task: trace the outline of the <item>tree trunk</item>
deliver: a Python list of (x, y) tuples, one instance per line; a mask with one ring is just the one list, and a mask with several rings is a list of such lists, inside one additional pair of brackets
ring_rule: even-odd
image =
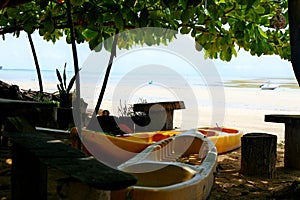
[(118, 38), (118, 28), (116, 31), (116, 35), (114, 36), (114, 40), (112, 46), (112, 48), (108, 65), (106, 71), (102, 87), (98, 98), (97, 103), (95, 107), (94, 113), (93, 113), (90, 121), (88, 125), (87, 124), (87, 129), (92, 130), (99, 130), (99, 124), (97, 118), (97, 114), (100, 108), (100, 106), (102, 102), (106, 88), (109, 76), (112, 66), (113, 62), (113, 58), (116, 57), (116, 50)]
[(300, 85), (300, 55), (299, 57), (300, 51), (300, 31), (299, 27), (300, 21), (300, 0), (289, 0), (288, 3), (289, 26), (290, 34), (291, 57), (291, 60), (295, 76), (298, 82), (298, 85)]
[(277, 144), (277, 137), (278, 136), (264, 133), (249, 133), (244, 135), (241, 139), (242, 146), (241, 153), (241, 168), (240, 172), (243, 174), (268, 178), (274, 178), (276, 174), (276, 170), (275, 166), (276, 162)]
[[(71, 38), (72, 49), (74, 65), (74, 69), (76, 77), (76, 82), (75, 80), (76, 86), (76, 95), (73, 108), (73, 112), (75, 112), (75, 114), (73, 114), (74, 120), (76, 123), (77, 128), (80, 136), (81, 136), (81, 129), (82, 129), (81, 125), (81, 121), (80, 102), (80, 82), (79, 71), (78, 58), (76, 46), (76, 41), (74, 27), (72, 19), (71, 6), (70, 0), (66, 0), (67, 10), (68, 21), (70, 30)], [(81, 148), (81, 143), (79, 143), (79, 148)]]
[(116, 57), (116, 50), (118, 38), (118, 28), (116, 31), (116, 35), (114, 36), (114, 40), (112, 46), (112, 48), (108, 65), (106, 71), (102, 87), (99, 96), (95, 109), (95, 114), (97, 114), (100, 108), (100, 106), (102, 102), (106, 88), (109, 76), (112, 66), (113, 62), (113, 58)]
[(37, 57), (33, 41), (31, 36), (32, 35), (28, 33), (28, 37), (30, 44), (34, 59), (35, 64), (38, 77), (40, 92), (39, 90), (40, 96), (41, 101), (43, 98), (43, 86), (42, 79), (41, 75), (40, 68)]

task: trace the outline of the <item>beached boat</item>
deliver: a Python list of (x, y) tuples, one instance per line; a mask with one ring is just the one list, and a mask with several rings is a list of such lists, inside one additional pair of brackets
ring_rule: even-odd
[[(102, 133), (84, 129), (82, 131), (82, 140), (84, 145), (91, 154), (102, 161), (105, 162), (111, 166), (117, 166), (122, 163), (133, 157), (140, 152), (150, 145), (156, 142), (185, 132), (184, 130), (159, 131), (151, 132), (144, 132), (138, 133), (128, 134), (121, 136), (115, 136), (109, 135)], [(203, 127), (197, 129), (197, 132), (207, 136), (209, 139), (215, 143), (217, 150), (219, 154), (231, 151), (241, 146), (241, 138), (243, 135), (243, 133), (237, 129), (220, 127)]]
[(126, 162), (117, 167), (118, 169), (125, 172), (130, 173), (137, 177), (137, 184), (124, 190), (116, 191), (111, 191), (111, 199), (113, 200), (130, 198), (138, 200), (169, 199), (207, 199), (209, 195), (214, 182), (214, 172), (216, 171), (217, 159), (217, 151), (214, 143), (205, 136), (196, 130), (192, 130), (168, 138), (152, 144), (140, 153)]
[(163, 131), (149, 132), (137, 133), (120, 136), (114, 136), (106, 134), (99, 132), (83, 129), (82, 132), (81, 139), (85, 148), (86, 148), (88, 152), (103, 162), (113, 167), (116, 167), (122, 163), (133, 157), (137, 154), (144, 150), (145, 148), (154, 143), (161, 140), (177, 134), (182, 132), (172, 131)]
[(205, 135), (211, 140), (215, 143), (218, 153), (219, 154), (225, 153), (236, 149), (240, 147), (241, 145), (241, 137), (243, 136), (243, 132), (237, 129), (232, 128), (220, 127), (203, 127), (198, 129), (198, 131)]
[(259, 87), (263, 90), (273, 90), (279, 87), (279, 85), (277, 84), (271, 84), (269, 80), (267, 83), (259, 85), (261, 86)]

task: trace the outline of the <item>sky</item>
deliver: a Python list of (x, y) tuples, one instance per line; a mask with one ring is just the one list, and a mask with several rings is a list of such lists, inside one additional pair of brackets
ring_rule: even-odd
[[(277, 78), (294, 78), (291, 62), (282, 59), (278, 56), (260, 56), (262, 57), (252, 56), (247, 52), (240, 50), (237, 57), (235, 57), (229, 62), (218, 60), (212, 60), (221, 76), (238, 76), (242, 78), (252, 77)], [(18, 39), (17, 37), (10, 35), (5, 35), (5, 40), (0, 39), (0, 66), (6, 68), (31, 69), (35, 69), (34, 62), (29, 42), (27, 35), (23, 32)], [(42, 69), (48, 69), (63, 68), (65, 61), (67, 64), (67, 69), (73, 70), (73, 62), (71, 45), (66, 43), (65, 39), (61, 39), (54, 44), (50, 41), (49, 42), (45, 41), (37, 34), (33, 34), (33, 38), (39, 62)], [(87, 43), (82, 44), (78, 44), (77, 48), (79, 59), (79, 64), (81, 67), (91, 53)]]

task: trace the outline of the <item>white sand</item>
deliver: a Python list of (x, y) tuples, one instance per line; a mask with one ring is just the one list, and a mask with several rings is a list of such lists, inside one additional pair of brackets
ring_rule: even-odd
[(300, 114), (299, 97), (300, 99), (300, 90), (296, 89), (293, 90), (289, 89), (278, 89), (271, 91), (255, 89), (233, 88), (225, 88), (226, 104), (226, 108), (225, 117), (223, 125), (229, 127), (237, 128), (241, 130), (245, 133), (254, 132), (263, 132), (277, 135), (279, 141), (284, 140), (284, 124), (278, 123), (264, 122), (265, 115), (270, 114)]
[[(266, 114), (300, 114), (300, 89), (288, 89), (280, 88), (270, 91), (266, 90), (243, 88), (224, 88), (225, 96), (225, 100), (219, 100), (225, 102), (224, 113), (221, 112), (219, 119), (215, 121), (212, 117), (212, 112), (211, 97), (209, 92), (206, 88), (194, 88), (195, 96), (199, 102), (197, 107), (193, 104), (188, 103), (190, 97), (183, 97), (180, 99), (173, 98), (176, 100), (183, 100), (188, 108), (184, 111), (175, 111), (174, 127), (188, 128), (189, 123), (184, 125), (188, 127), (182, 127), (182, 122), (183, 120), (191, 122), (192, 126), (211, 126), (217, 123), (220, 126), (236, 128), (241, 130), (245, 133), (254, 132), (263, 132), (278, 135), (278, 141), (284, 140), (284, 124), (264, 122), (264, 118)], [(145, 97), (148, 102), (168, 100), (170, 93), (164, 91), (160, 88), (153, 88), (150, 90), (148, 89), (136, 91), (136, 97)], [(118, 108), (120, 99), (114, 99), (114, 87), (108, 87), (106, 95), (101, 107), (103, 109), (109, 109), (113, 115), (117, 115)], [(18, 84), (20, 88), (38, 90), (38, 85), (35, 83), (21, 83), (13, 83)], [(52, 92), (56, 90), (56, 83), (46, 83), (43, 90)], [(86, 100), (89, 104), (89, 108), (93, 108), (95, 100), (90, 97)], [(190, 111), (193, 111), (198, 109), (199, 116), (189, 115)], [(218, 108), (217, 110), (221, 111), (223, 110)], [(126, 102), (129, 103), (137, 103), (135, 102)], [(112, 103), (113, 100), (117, 102)]]

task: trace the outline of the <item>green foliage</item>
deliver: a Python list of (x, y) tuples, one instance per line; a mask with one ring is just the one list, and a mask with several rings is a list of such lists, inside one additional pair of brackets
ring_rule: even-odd
[[(76, 41), (79, 43), (88, 42), (91, 49), (101, 50), (103, 47), (109, 50), (111, 47), (109, 43), (105, 43), (101, 46), (102, 42), (114, 35), (117, 28), (120, 32), (142, 27), (160, 27), (174, 30), (178, 30), (183, 34), (190, 34), (198, 44), (196, 46), (198, 50), (204, 50), (208, 58), (219, 58), (223, 60), (230, 61), (232, 57), (237, 55), (237, 51), (242, 48), (257, 56), (275, 54), (279, 55), (284, 59), (290, 59), (289, 33), (288, 29), (278, 29), (273, 27), (272, 19), (280, 13), (285, 17), (288, 25), (287, 0), (278, 1), (268, 0), (250, 0), (246, 1), (238, 0), (212, 0), (208, 1), (168, 0), (123, 0), (117, 1), (113, 0), (71, 0), (73, 19), (75, 27)], [(70, 32), (68, 27), (65, 0), (36, 0), (14, 7), (5, 8), (0, 11), (0, 34), (13, 32), (18, 38), (20, 31), (24, 30), (29, 33), (38, 30), (40, 35), (44, 37), (45, 40), (54, 42), (59, 39), (65, 34), (69, 44), (70, 42)], [(175, 35), (164, 36), (152, 35), (144, 37), (148, 33), (139, 33), (138, 31), (136, 35), (131, 34), (128, 38), (121, 38), (118, 43), (118, 48), (129, 48), (136, 43), (146, 45), (167, 44)]]

